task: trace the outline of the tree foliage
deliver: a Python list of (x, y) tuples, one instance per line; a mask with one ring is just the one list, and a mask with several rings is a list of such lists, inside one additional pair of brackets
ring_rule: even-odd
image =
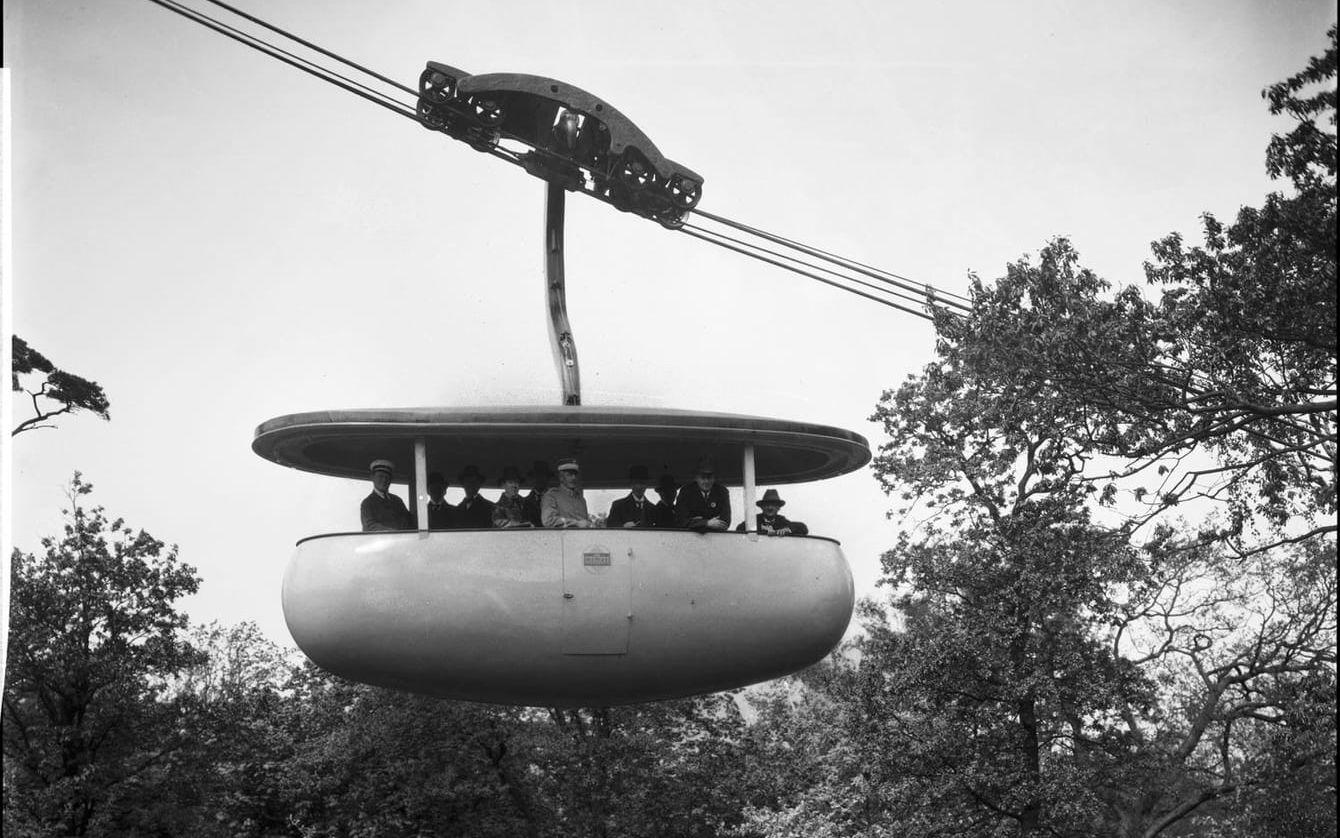
[(43, 539), (43, 556), (13, 552), (10, 652), (6, 662), (3, 727), (6, 782), (6, 826), (42, 825), (39, 832), (66, 835), (103, 834), (136, 815), (152, 777), (168, 770), (185, 742), (177, 724), (186, 708), (169, 693), (170, 679), (198, 660), (198, 654), (182, 634), (187, 618), (176, 609), (175, 600), (198, 589), (194, 570), (148, 533), (108, 519), (102, 507), (85, 505), (92, 487), (76, 473), (67, 491), (70, 503), (62, 536)]
[[(12, 366), (12, 391), (25, 393), (29, 396), (35, 415), (19, 423), (11, 432), (12, 436), (32, 429), (55, 427), (43, 423), (60, 415), (84, 410), (99, 416), (105, 420), (109, 419), (109, 403), (102, 389), (97, 383), (56, 367), (52, 362), (15, 334), (12, 338), (13, 357)], [(20, 377), (29, 378), (44, 373), (38, 384), (26, 384)]]

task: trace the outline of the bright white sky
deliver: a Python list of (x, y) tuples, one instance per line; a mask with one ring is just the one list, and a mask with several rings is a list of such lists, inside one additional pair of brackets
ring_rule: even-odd
[[(14, 70), (14, 330), (61, 367), (99, 381), (112, 401), (112, 422), (66, 416), (58, 429), (23, 434), (13, 442), (13, 543), (28, 551), (59, 530), (63, 486), (78, 468), (111, 513), (179, 547), (205, 580), (187, 608), (196, 620), (255, 621), (274, 639), (287, 641), (278, 594), (293, 541), (314, 533), (354, 529), (365, 485), (286, 470), (250, 453), (254, 426), (277, 415), (322, 408), (559, 403), (548, 343), (542, 260), (543, 183), (141, 0), (5, 2), (5, 63)], [(1323, 51), (1332, 2), (828, 2), (312, 2), (235, 0), (276, 24), (411, 85), (428, 59), (476, 72), (523, 72), (565, 79), (616, 105), (674, 159), (705, 176), (703, 208), (958, 292), (970, 270), (990, 278), (1055, 235), (1071, 236), (1087, 266), (1119, 284), (1142, 283), (1149, 242), (1175, 229), (1195, 237), (1202, 210), (1228, 215), (1265, 194), (1264, 145), (1276, 129), (1259, 92)], [(839, 425), (882, 442), (868, 418), (881, 394), (931, 359), (933, 335), (928, 323), (679, 235), (585, 198), (568, 200), (568, 301), (581, 361), (584, 402), (733, 412)], [(843, 541), (861, 595), (875, 593), (880, 553), (895, 542), (892, 505), (866, 470), (819, 484), (781, 488), (790, 514)]]

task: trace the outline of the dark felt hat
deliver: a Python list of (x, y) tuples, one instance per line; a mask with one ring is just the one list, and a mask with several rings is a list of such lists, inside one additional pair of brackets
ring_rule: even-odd
[(434, 471), (428, 474), (426, 478), (426, 483), (430, 485), (436, 482), (446, 485), (448, 482), (445, 477), (441, 472)]
[(646, 466), (642, 465), (634, 465), (629, 468), (628, 475), (628, 479), (632, 481), (636, 480), (646, 482), (649, 478), (649, 472)]
[(503, 483), (509, 480), (514, 480), (518, 482), (522, 482), (522, 476), (518, 468), (514, 466), (507, 466), (503, 468), (499, 483)]
[(464, 482), (466, 478), (474, 478), (483, 483), (486, 479), (479, 469), (476, 465), (466, 465), (458, 476), (458, 481)]
[(553, 477), (553, 471), (548, 462), (544, 460), (535, 460), (527, 476), (531, 478), (540, 477)]
[(711, 475), (715, 475), (715, 461), (710, 457), (702, 457), (698, 462), (695, 471), (695, 475), (704, 474)]
[(657, 486), (658, 490), (665, 490), (669, 492), (674, 492), (678, 490), (679, 484), (671, 474), (667, 473), (662, 473), (658, 479)]
[(781, 499), (776, 489), (771, 488), (766, 490), (762, 498), (756, 502), (757, 506), (762, 507), (766, 504), (775, 504), (780, 507), (785, 505), (785, 501)]

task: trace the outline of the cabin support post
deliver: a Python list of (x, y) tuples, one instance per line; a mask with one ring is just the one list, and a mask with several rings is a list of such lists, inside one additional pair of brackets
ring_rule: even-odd
[(746, 533), (752, 533), (756, 531), (756, 516), (751, 512), (755, 507), (756, 488), (755, 481), (755, 449), (753, 444), (745, 444), (743, 455), (743, 480), (744, 502), (743, 519)]
[(563, 242), (564, 238), (565, 190), (562, 184), (549, 182), (547, 188), (545, 239), (547, 296), (550, 318), (549, 329), (553, 354), (559, 376), (564, 405), (581, 405), (580, 378), (575, 342), (566, 310)]
[(427, 531), (429, 528), (427, 502), (426, 441), (424, 437), (416, 437), (414, 441), (414, 468), (412, 489), (414, 494), (417, 525), (418, 531)]

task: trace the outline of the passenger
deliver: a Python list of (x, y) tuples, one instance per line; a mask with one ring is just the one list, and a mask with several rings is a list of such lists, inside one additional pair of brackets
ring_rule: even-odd
[(725, 486), (716, 483), (714, 464), (710, 458), (702, 458), (697, 466), (694, 482), (680, 489), (675, 504), (675, 515), (676, 525), (682, 528), (694, 529), (700, 532), (728, 530), (731, 517), (729, 494)]
[(451, 529), (459, 527), (455, 507), (446, 501), (444, 496), (448, 485), (444, 476), (439, 472), (432, 472), (427, 477), (426, 483), (430, 499), (427, 505), (428, 515), (428, 528), (432, 530)]
[(552, 472), (547, 462), (542, 460), (535, 460), (528, 476), (531, 481), (531, 490), (524, 500), (524, 508), (526, 520), (534, 527), (542, 527), (541, 512), (541, 505), (543, 496), (550, 487), (553, 477)]
[(480, 489), (486, 480), (476, 465), (467, 465), (457, 477), (465, 493), (465, 498), (456, 507), (457, 526), (463, 528), (489, 528), (493, 526), (492, 517), (494, 504), (479, 494)]
[[(761, 499), (755, 503), (763, 510), (756, 517), (756, 527), (758, 532), (771, 536), (808, 535), (809, 531), (804, 523), (790, 520), (779, 514), (780, 508), (785, 505), (785, 501), (781, 499), (776, 489), (767, 489)], [(746, 524), (742, 522), (737, 528), (737, 532), (743, 532)]]
[(500, 484), (504, 492), (495, 504), (492, 513), (492, 524), (496, 528), (532, 527), (531, 523), (527, 520), (524, 508), (524, 500), (520, 494), (521, 474), (515, 466), (504, 467)]
[(655, 489), (659, 498), (658, 503), (653, 507), (655, 526), (661, 528), (675, 528), (675, 522), (674, 505), (678, 489), (678, 485), (672, 475), (663, 472)]
[(389, 487), (392, 480), (394, 466), (390, 460), (378, 459), (370, 463), (370, 474), (373, 487), (372, 492), (362, 501), (360, 509), (362, 528), (364, 532), (414, 529), (413, 519), (403, 501), (396, 495), (389, 492)]
[(630, 468), (628, 474), (630, 493), (627, 497), (614, 501), (607, 517), (606, 528), (648, 528), (656, 526), (656, 517), (653, 504), (645, 496), (648, 479), (648, 470), (645, 466), (635, 465)]
[(559, 485), (546, 491), (542, 499), (542, 522), (546, 528), (589, 528), (591, 524), (586, 502), (579, 487), (580, 475), (579, 467), (574, 459), (567, 458), (559, 460), (557, 469)]

